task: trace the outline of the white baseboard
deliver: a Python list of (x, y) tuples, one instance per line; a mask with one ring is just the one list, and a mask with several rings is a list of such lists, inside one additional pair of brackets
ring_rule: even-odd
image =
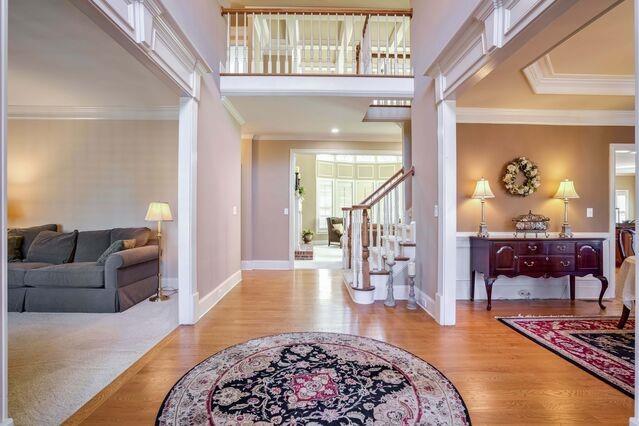
[(225, 280), (215, 289), (198, 301), (198, 320), (200, 319), (214, 306), (232, 289), (242, 280), (242, 271), (238, 270)]
[(633, 417), (629, 419), (629, 426), (639, 426), (639, 418), (637, 417)]
[(415, 290), (416, 294), (417, 304), (427, 313), (434, 319), (436, 319), (437, 310), (435, 300), (429, 296), (422, 290), (416, 287)]
[(0, 426), (14, 426), (14, 422), (13, 419), (9, 418), (6, 418), (0, 422)]
[(290, 270), (294, 269), (294, 263), (290, 261), (274, 260), (242, 260), (241, 263), (241, 269), (244, 270)]
[[(566, 299), (570, 297), (568, 277), (544, 279), (540, 278), (531, 278), (522, 276), (514, 278), (499, 277), (493, 285), (492, 300), (533, 299)], [(597, 279), (589, 277), (576, 277), (575, 293), (577, 299), (598, 299), (601, 288), (601, 282)], [(457, 279), (456, 300), (470, 300), (470, 279)], [(475, 289), (475, 300), (486, 300), (485, 285), (480, 275), (476, 278)], [(607, 298), (615, 297), (610, 287), (603, 297)], [(530, 295), (521, 295), (520, 291)]]

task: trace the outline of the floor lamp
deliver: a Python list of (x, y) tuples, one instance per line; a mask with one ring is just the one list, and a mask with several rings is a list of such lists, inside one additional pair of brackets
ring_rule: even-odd
[(149, 299), (152, 302), (168, 300), (169, 296), (162, 293), (162, 273), (161, 273), (163, 249), (162, 248), (162, 221), (173, 221), (173, 219), (169, 204), (165, 202), (150, 202), (145, 219), (147, 221), (157, 221), (158, 255), (158, 289), (157, 294)]

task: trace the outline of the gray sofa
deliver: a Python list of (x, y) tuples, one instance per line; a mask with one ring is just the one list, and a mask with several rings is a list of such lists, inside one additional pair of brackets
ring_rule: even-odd
[[(108, 230), (84, 231), (78, 233), (71, 262), (59, 264), (19, 261), (8, 263), (8, 311), (23, 312), (95, 312), (100, 313), (121, 312), (156, 293), (158, 285), (158, 251), (157, 242), (151, 239), (151, 231), (147, 228), (116, 228)], [(25, 260), (31, 244), (37, 235), (43, 231), (57, 230), (57, 225), (47, 225), (39, 227), (9, 230), (9, 235), (20, 235), (24, 237), (21, 249)], [(117, 252), (110, 255), (103, 266), (95, 264), (99, 257), (115, 240), (136, 239), (135, 248)]]

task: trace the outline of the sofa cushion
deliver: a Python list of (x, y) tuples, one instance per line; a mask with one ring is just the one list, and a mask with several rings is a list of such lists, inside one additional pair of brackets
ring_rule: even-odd
[(25, 285), (31, 287), (55, 287), (78, 288), (99, 288), (104, 287), (104, 266), (99, 266), (92, 262), (78, 262), (51, 266), (43, 268), (30, 270), (26, 273), (24, 280)]
[(38, 263), (16, 262), (8, 264), (8, 276), (7, 274), (8, 282), (8, 287), (13, 288), (24, 287), (24, 282), (25, 276), (27, 271), (38, 268), (42, 268), (52, 266), (51, 264), (38, 262)]
[(70, 262), (73, 258), (73, 254), (75, 249), (78, 232), (77, 230), (71, 233), (60, 233), (52, 231), (41, 231), (32, 243), (26, 258), (27, 262), (43, 262), (55, 264), (61, 264)]
[(78, 233), (74, 262), (95, 262), (111, 243), (111, 230), (97, 230), (95, 231), (82, 231)]
[(136, 240), (132, 239), (130, 240), (118, 240), (112, 243), (100, 256), (96, 262), (96, 264), (101, 266), (105, 265), (106, 261), (110, 255), (125, 250), (131, 249), (135, 247)]
[(23, 257), (22, 256), (21, 247), (24, 241), (24, 237), (20, 235), (15, 235), (13, 236), (8, 236), (7, 247), (7, 258), (8, 262), (14, 262), (21, 261)]
[(21, 249), (22, 255), (22, 259), (26, 258), (30, 247), (33, 241), (40, 232), (45, 231), (57, 231), (57, 225), (53, 224), (47, 224), (49, 225), (44, 225), (27, 228), (14, 228), (8, 230), (8, 236), (23, 236), (24, 238), (23, 243)]
[(151, 229), (144, 227), (138, 228), (115, 228), (111, 230), (111, 235), (110, 244), (118, 240), (124, 240), (135, 239), (136, 241), (135, 247), (141, 247), (147, 245), (148, 242), (151, 235)]

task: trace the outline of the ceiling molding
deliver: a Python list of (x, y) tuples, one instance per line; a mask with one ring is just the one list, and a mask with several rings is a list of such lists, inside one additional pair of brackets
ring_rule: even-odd
[(241, 114), (236, 108), (228, 97), (222, 95), (221, 100), (221, 101), (224, 106), (232, 117), (233, 117), (240, 126), (245, 125), (246, 121)]
[(557, 110), (523, 109), (478, 108), (468, 107), (458, 107), (456, 110), (458, 123), (516, 124), (548, 125), (591, 126), (635, 126), (635, 111), (605, 110)]
[(519, 33), (558, 0), (481, 0), (469, 19), (462, 26), (433, 62), (425, 69), (424, 74), (435, 79), (436, 87), (436, 101), (440, 102), (447, 98), (466, 81), (488, 64), (494, 52), (504, 47)]
[(94, 106), (39, 106), (17, 105), (8, 105), (8, 119), (74, 120), (178, 120), (179, 114), (179, 108), (175, 106), (143, 107)]
[(352, 134), (328, 135), (324, 133), (320, 134), (306, 133), (291, 133), (289, 134), (268, 134), (254, 135), (253, 140), (262, 141), (310, 141), (333, 142), (401, 142), (401, 136), (373, 134)]
[(546, 54), (535, 62), (524, 69), (523, 72), (535, 94), (576, 95), (597, 95), (620, 96), (634, 96), (635, 86), (634, 75), (579, 74), (558, 73), (554, 70), (550, 55)]

